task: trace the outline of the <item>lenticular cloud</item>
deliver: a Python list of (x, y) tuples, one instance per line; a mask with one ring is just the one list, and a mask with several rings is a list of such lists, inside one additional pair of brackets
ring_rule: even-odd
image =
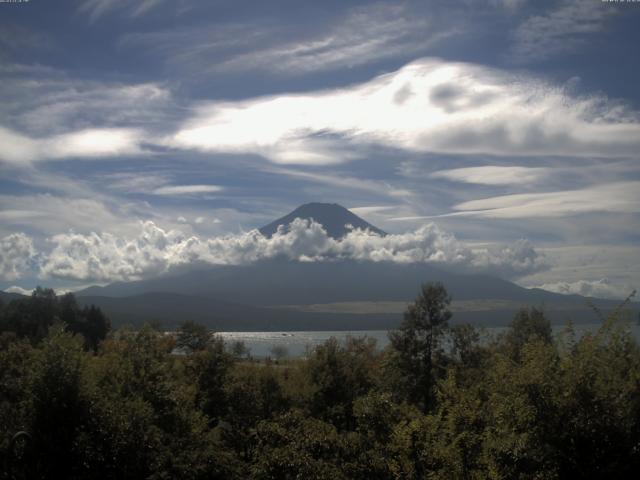
[(106, 281), (142, 279), (165, 273), (176, 267), (199, 264), (242, 265), (267, 259), (280, 258), (296, 261), (332, 261), (347, 260), (408, 263), (428, 263), (463, 272), (486, 272), (509, 278), (521, 276), (547, 267), (546, 259), (526, 241), (522, 240), (513, 245), (494, 249), (472, 249), (434, 224), (428, 224), (413, 232), (395, 235), (380, 236), (366, 230), (353, 229), (341, 240), (329, 237), (320, 223), (297, 218), (288, 226), (281, 226), (271, 239), (254, 230), (240, 234), (209, 238), (185, 235), (177, 230), (163, 230), (150, 221), (141, 223), (140, 233), (134, 238), (124, 239), (108, 233), (92, 233), (88, 235), (73, 233), (56, 235), (49, 240), (55, 245), (40, 264), (40, 277)]

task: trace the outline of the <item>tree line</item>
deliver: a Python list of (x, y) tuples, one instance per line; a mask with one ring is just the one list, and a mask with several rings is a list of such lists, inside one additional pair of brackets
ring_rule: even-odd
[(542, 309), (521, 309), (503, 334), (486, 339), (473, 325), (449, 325), (451, 300), (441, 283), (424, 284), (415, 302), (409, 306), (398, 329), (390, 333), (390, 346), (380, 351), (371, 338), (332, 339), (312, 350), (307, 358), (275, 361), (250, 361), (241, 345), (229, 346), (202, 326), (186, 321), (175, 337), (147, 325), (137, 330), (124, 328), (110, 332), (108, 319), (95, 307), (79, 308), (72, 295), (57, 297), (50, 290), (37, 289), (31, 297), (0, 306), (0, 478), (291, 479), (385, 479), (634, 478), (640, 467), (640, 349), (629, 328), (623, 306), (608, 316), (596, 330), (578, 337), (569, 323), (562, 334), (554, 336)]

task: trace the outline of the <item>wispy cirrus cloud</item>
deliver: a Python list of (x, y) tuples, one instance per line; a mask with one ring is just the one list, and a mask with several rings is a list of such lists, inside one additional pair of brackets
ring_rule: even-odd
[(0, 127), (0, 144), (5, 145), (0, 154), (0, 160), (18, 165), (45, 160), (75, 159), (109, 157), (124, 155), (137, 155), (143, 153), (142, 143), (144, 138), (143, 133), (136, 129), (126, 129), (122, 128), (110, 129), (89, 129), (41, 138), (31, 138), (4, 128)]
[(355, 67), (395, 57), (409, 58), (421, 54), (450, 37), (461, 33), (464, 29), (451, 19), (444, 24), (434, 16), (416, 15), (408, 8), (400, 4), (375, 3), (370, 5), (348, 9), (341, 17), (327, 19), (326, 28), (318, 29), (317, 23), (303, 19), (299, 22), (285, 24), (280, 20), (264, 19), (247, 24), (208, 24), (176, 29), (123, 35), (120, 41), (121, 46), (143, 45), (160, 56), (175, 68), (187, 69), (194, 75), (258, 71), (278, 76), (296, 76)]
[[(108, 94), (96, 93), (96, 99), (88, 102), (86, 111), (80, 113), (83, 95), (60, 92), (46, 96), (50, 100), (35, 106), (39, 121), (29, 120), (29, 114), (14, 115), (26, 133), (3, 127), (0, 133), (5, 147), (0, 158), (15, 163), (46, 159), (99, 157), (146, 152), (149, 145), (180, 150), (258, 155), (280, 164), (327, 165), (361, 158), (367, 154), (367, 148), (381, 146), (413, 152), (526, 156), (606, 157), (613, 158), (634, 156), (640, 146), (639, 114), (601, 97), (571, 97), (564, 89), (540, 80), (468, 63), (454, 63), (436, 59), (420, 59), (396, 71), (350, 87), (297, 94), (281, 94), (238, 101), (196, 102), (193, 109), (182, 112), (188, 117), (182, 120), (170, 113), (173, 102), (168, 91), (153, 84), (117, 86)], [(34, 125), (40, 134), (29, 133)]]
[(86, 0), (77, 8), (80, 13), (88, 15), (91, 22), (95, 22), (104, 16), (116, 12), (123, 12), (132, 19), (148, 12), (166, 2), (166, 0)]
[(554, 173), (552, 168), (534, 167), (506, 166), (482, 166), (480, 167), (469, 167), (437, 171), (430, 174), (430, 178), (441, 179), (458, 182), (485, 185), (504, 185), (527, 184), (536, 182)]
[(219, 192), (223, 190), (223, 187), (215, 185), (168, 185), (166, 186), (159, 187), (151, 191), (154, 195), (174, 196), (187, 195), (193, 195)]
[(127, 84), (71, 79), (63, 72), (31, 67), (14, 69), (4, 73), (0, 88), (0, 114), (2, 118), (0, 125), (0, 141), (3, 147), (0, 153), (0, 160), (18, 165), (45, 160), (55, 160), (71, 158), (97, 158), (122, 155), (136, 155), (147, 150), (142, 146), (149, 131), (161, 130), (171, 124), (172, 113), (175, 109), (169, 90), (155, 83)]
[(596, 185), (576, 190), (519, 194), (505, 195), (469, 201), (457, 204), (452, 208), (458, 212), (450, 215), (474, 216), (488, 218), (504, 218), (561, 217), (583, 213), (598, 212), (631, 213), (640, 213), (640, 182), (630, 181)]
[(572, 0), (563, 0), (558, 6), (543, 14), (531, 16), (516, 28), (513, 34), (513, 44), (510, 55), (512, 60), (519, 63), (524, 63), (542, 60), (561, 54), (573, 53), (585, 45), (589, 36), (601, 31), (605, 28), (609, 19), (617, 13), (616, 6), (608, 2)]
[(109, 82), (94, 80), (83, 80), (71, 78), (64, 72), (43, 67), (12, 64), (7, 67), (8, 71), (0, 70), (3, 80), (0, 84), (0, 111), (5, 125), (11, 125), (15, 129), (33, 135), (61, 133), (73, 129), (85, 129), (99, 126), (113, 128), (146, 126), (147, 128), (166, 123), (172, 118), (171, 111), (176, 109), (169, 88), (154, 82), (128, 84), (119, 82)]
[(267, 170), (270, 172), (295, 178), (307, 180), (312, 183), (317, 183), (335, 187), (347, 188), (350, 190), (359, 190), (380, 195), (397, 198), (407, 198), (412, 196), (412, 192), (406, 189), (393, 185), (388, 182), (358, 178), (339, 173), (304, 171), (291, 168), (276, 168), (278, 167)]
[(247, 71), (258, 70), (265, 71), (278, 75), (304, 74), (322, 71), (330, 71), (342, 68), (350, 68), (397, 56), (408, 56), (419, 52), (423, 52), (431, 46), (457, 33), (455, 29), (444, 30), (432, 19), (422, 17), (414, 17), (399, 5), (379, 4), (372, 7), (352, 9), (337, 25), (315, 37), (285, 43), (236, 55), (214, 66), (213, 71)]
[(0, 217), (3, 221), (0, 227), (0, 233), (22, 230), (26, 228), (48, 235), (52, 235), (61, 231), (70, 229), (82, 232), (107, 228), (120, 234), (125, 233), (137, 225), (135, 211), (129, 211), (130, 206), (122, 203), (114, 199), (110, 202), (103, 200), (99, 196), (85, 197), (46, 194), (22, 194), (18, 195), (0, 194)]
[(417, 152), (527, 156), (553, 155), (575, 157), (633, 157), (640, 146), (640, 123), (637, 112), (630, 112), (601, 98), (569, 97), (563, 89), (537, 79), (513, 75), (507, 72), (471, 64), (446, 62), (438, 59), (422, 59), (409, 64), (399, 70), (347, 88), (301, 94), (269, 96), (235, 102), (218, 102), (200, 105), (194, 116), (182, 124), (173, 135), (163, 139), (164, 144), (174, 148), (218, 152), (254, 153), (265, 157), (276, 163), (325, 164), (359, 157), (363, 147), (377, 145)]

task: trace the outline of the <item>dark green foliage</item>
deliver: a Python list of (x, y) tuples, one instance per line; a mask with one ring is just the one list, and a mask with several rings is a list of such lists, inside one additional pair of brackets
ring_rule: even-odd
[(250, 354), (250, 348), (247, 347), (245, 342), (240, 340), (232, 342), (230, 350), (233, 355), (237, 358), (248, 357)]
[(190, 321), (185, 321), (180, 327), (177, 333), (176, 347), (185, 352), (188, 353), (205, 350), (209, 345), (211, 341), (211, 334), (209, 330), (206, 326)]
[(85, 348), (96, 351), (100, 342), (105, 339), (110, 329), (110, 322), (100, 309), (92, 305), (80, 309), (73, 294), (69, 293), (58, 297), (52, 289), (44, 289), (38, 286), (29, 298), (13, 300), (0, 311), (0, 332), (13, 332), (19, 337), (28, 338), (33, 344), (41, 341), (47, 334), (51, 326), (56, 322), (62, 322), (70, 333), (83, 335)]
[(335, 480), (349, 478), (344, 471), (344, 458), (347, 454), (345, 440), (332, 425), (294, 411), (286, 414), (277, 421), (266, 421), (258, 423), (256, 434), (257, 443), (254, 463), (251, 469), (252, 477), (256, 479), (320, 479)]
[(225, 414), (228, 405), (227, 395), (224, 388), (234, 360), (233, 356), (226, 351), (222, 339), (214, 338), (205, 349), (193, 354), (187, 361), (187, 370), (196, 386), (196, 402), (199, 407), (209, 418), (213, 425)]
[(78, 435), (89, 414), (89, 402), (85, 395), (82, 386), (83, 363), (89, 361), (83, 354), (82, 342), (66, 333), (60, 328), (54, 328), (43, 342), (35, 357), (31, 373), (30, 397), (31, 403), (29, 407), (28, 430), (34, 438), (34, 449), (37, 453), (39, 474), (53, 478), (71, 478), (74, 469), (80, 467), (73, 462)]
[(550, 322), (545, 316), (543, 310), (533, 307), (529, 309), (522, 308), (515, 316), (508, 331), (506, 333), (503, 340), (504, 346), (508, 355), (516, 361), (520, 359), (521, 351), (525, 344), (536, 339), (548, 344), (552, 343), (552, 331)]
[(314, 414), (342, 428), (350, 428), (354, 426), (353, 403), (356, 398), (367, 393), (373, 385), (373, 368), (375, 368), (375, 340), (363, 338), (349, 338), (345, 346), (341, 346), (337, 340), (333, 337), (324, 344), (318, 347), (308, 361), (309, 377), (312, 383), (314, 390), (311, 402), (311, 408)]
[[(400, 479), (460, 479), (635, 478), (640, 468), (640, 349), (617, 311), (598, 330), (577, 339), (569, 325), (564, 335), (554, 338), (541, 310), (521, 310), (503, 336), (488, 341), (471, 325), (457, 325), (446, 331), (449, 298), (442, 285), (426, 285), (386, 352), (378, 352), (373, 341), (354, 337), (342, 344), (333, 338), (310, 353), (307, 360), (253, 361), (227, 351), (222, 340), (195, 325), (187, 325), (177, 338), (147, 326), (137, 331), (122, 329), (111, 334), (97, 349), (87, 342), (88, 330), (71, 329), (97, 313), (78, 308), (73, 297), (57, 298), (42, 288), (27, 303), (7, 304), (2, 315), (4, 333), (0, 333), (0, 479), (26, 478), (107, 479)], [(11, 445), (12, 436), (19, 431), (24, 443)], [(189, 351), (185, 356), (176, 347), (178, 342)], [(100, 319), (88, 322), (99, 327)]]
[(30, 298), (25, 299), (13, 300), (3, 308), (0, 323), (0, 331), (6, 331), (13, 332), (20, 337), (26, 337), (35, 343), (43, 339), (46, 335), (50, 327), (58, 317), (58, 306), (55, 292), (51, 289), (44, 289), (37, 287)]
[(395, 378), (399, 381), (395, 386), (413, 403), (420, 406), (426, 412), (431, 408), (433, 388), (436, 375), (434, 362), (438, 353), (441, 338), (451, 317), (451, 313), (448, 308), (452, 300), (441, 283), (429, 283), (422, 286), (421, 292), (415, 302), (409, 306), (405, 314), (403, 322), (398, 330), (391, 333), (390, 338), (393, 349), (389, 365), (391, 370), (395, 370)]

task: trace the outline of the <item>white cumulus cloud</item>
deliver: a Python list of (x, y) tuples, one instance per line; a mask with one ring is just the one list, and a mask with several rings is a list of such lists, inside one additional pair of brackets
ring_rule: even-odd
[(553, 292), (564, 294), (576, 294), (589, 297), (617, 299), (625, 299), (634, 289), (628, 285), (613, 284), (608, 278), (602, 278), (597, 280), (581, 280), (570, 282), (552, 282), (539, 285), (538, 288)]
[(126, 239), (107, 233), (85, 235), (74, 233), (56, 235), (50, 239), (54, 246), (41, 267), (41, 276), (81, 280), (133, 280), (161, 274), (177, 266), (206, 263), (211, 264), (246, 264), (265, 259), (281, 257), (299, 261), (333, 261), (343, 259), (366, 261), (385, 261), (405, 263), (430, 263), (455, 270), (469, 272), (486, 272), (508, 277), (516, 277), (546, 268), (546, 260), (525, 240), (512, 246), (490, 249), (472, 249), (432, 223), (415, 231), (398, 235), (379, 236), (367, 231), (352, 230), (344, 238), (336, 240), (328, 236), (322, 225), (298, 218), (287, 227), (282, 227), (269, 239), (255, 230), (240, 234), (208, 238), (188, 236), (176, 230), (163, 230), (151, 222), (141, 223), (141, 231), (137, 237)]
[(32, 239), (23, 233), (15, 233), (0, 239), (0, 279), (5, 280), (14, 280), (20, 278), (30, 267), (30, 265), (36, 254)]
[(15, 285), (5, 289), (4, 292), (11, 293), (16, 293), (22, 295), (29, 296), (33, 293), (34, 289), (26, 289)]

